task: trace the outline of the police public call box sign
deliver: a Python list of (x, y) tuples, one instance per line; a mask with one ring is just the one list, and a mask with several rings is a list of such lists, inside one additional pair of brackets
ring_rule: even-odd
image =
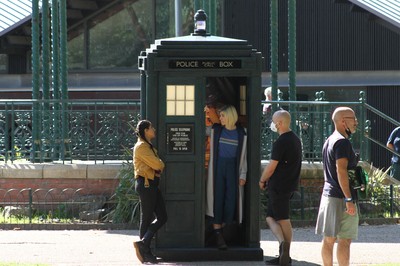
[(183, 59), (181, 60), (169, 60), (169, 68), (176, 69), (240, 69), (241, 67), (241, 60), (199, 60), (187, 59)]
[(168, 149), (167, 149), (169, 153), (189, 153), (187, 154), (193, 153), (194, 141), (194, 124), (167, 124), (167, 143)]

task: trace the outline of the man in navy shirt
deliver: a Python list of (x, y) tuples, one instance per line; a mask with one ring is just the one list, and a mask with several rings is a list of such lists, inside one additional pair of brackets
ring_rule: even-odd
[(321, 234), (323, 237), (321, 253), (324, 266), (333, 266), (333, 250), (335, 242), (337, 241), (337, 259), (339, 265), (349, 265), (350, 261), (350, 246), (352, 239), (357, 239), (358, 235), (358, 227), (359, 217), (356, 202), (352, 195), (349, 180), (348, 171), (356, 168), (358, 159), (349, 140), (351, 134), (355, 133), (358, 123), (354, 111), (348, 107), (337, 107), (333, 113), (332, 119), (336, 129), (326, 141), (322, 150), (324, 177), (324, 186), (320, 204), (316, 227), (316, 234)]
[(396, 179), (400, 181), (400, 159), (398, 155), (396, 155), (400, 153), (400, 127), (398, 127), (393, 130), (388, 139), (387, 143), (387, 147), (395, 152), (392, 157), (391, 162), (392, 163), (391, 168), (391, 176)]
[(279, 257), (266, 262), (267, 265), (288, 265), (291, 263), (290, 252), (290, 246), (292, 239), (292, 228), (289, 215), (289, 203), (294, 191), (296, 191), (298, 187), (301, 168), (302, 154), (301, 142), (297, 135), (290, 129), (291, 118), (289, 112), (282, 110), (277, 110), (272, 117), (271, 130), (279, 134), (278, 139), (273, 143), (271, 156), (271, 160), (264, 170), (259, 183), (260, 189), (264, 189), (268, 188), (268, 205), (266, 222), (274, 235), (279, 242)]

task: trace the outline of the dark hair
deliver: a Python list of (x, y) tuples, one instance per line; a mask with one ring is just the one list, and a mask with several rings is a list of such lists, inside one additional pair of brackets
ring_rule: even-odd
[(136, 128), (136, 135), (141, 138), (147, 143), (149, 144), (151, 149), (156, 157), (158, 157), (158, 156), (154, 149), (153, 150), (153, 145), (146, 139), (145, 134), (145, 129), (149, 129), (152, 125), (152, 124), (150, 121), (146, 120), (140, 120), (137, 125)]
[(145, 137), (145, 129), (149, 129), (151, 126), (152, 125), (150, 121), (146, 120), (140, 120), (137, 125), (136, 128), (136, 135), (141, 138), (147, 141)]

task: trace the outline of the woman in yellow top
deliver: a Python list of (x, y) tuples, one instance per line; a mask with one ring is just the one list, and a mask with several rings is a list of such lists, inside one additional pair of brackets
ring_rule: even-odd
[(167, 221), (167, 216), (164, 199), (158, 186), (160, 177), (165, 165), (162, 160), (158, 157), (157, 151), (150, 142), (155, 138), (155, 130), (150, 121), (146, 120), (142, 120), (137, 123), (136, 132), (138, 139), (134, 147), (133, 155), (134, 173), (136, 182), (135, 189), (139, 195), (141, 207), (140, 226), (140, 241), (134, 242), (134, 246), (136, 250), (136, 255), (141, 262), (147, 262), (156, 263), (158, 259), (151, 253), (150, 244), (152, 239), (155, 234)]

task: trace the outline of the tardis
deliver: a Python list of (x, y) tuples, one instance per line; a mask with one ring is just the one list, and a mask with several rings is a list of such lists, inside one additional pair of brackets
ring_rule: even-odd
[[(168, 221), (157, 233), (154, 250), (156, 255), (167, 261), (234, 260), (263, 260), (263, 252), (260, 246), (260, 193), (258, 183), (260, 175), (260, 132), (262, 88), (261, 79), (263, 60), (261, 53), (256, 51), (246, 40), (235, 39), (209, 35), (203, 30), (197, 30), (193, 35), (156, 40), (154, 44), (139, 56), (138, 63), (141, 75), (141, 117), (151, 121), (156, 129), (156, 138), (153, 142), (166, 166), (160, 181), (160, 188), (165, 198), (168, 217)], [(227, 250), (219, 250), (214, 244), (211, 222), (212, 218), (206, 215), (206, 189), (208, 160), (207, 119), (204, 107), (210, 104), (217, 106), (234, 105), (239, 116), (238, 122), (247, 129), (247, 181), (243, 189), (243, 220), (223, 228), (223, 234), (228, 246)]]

